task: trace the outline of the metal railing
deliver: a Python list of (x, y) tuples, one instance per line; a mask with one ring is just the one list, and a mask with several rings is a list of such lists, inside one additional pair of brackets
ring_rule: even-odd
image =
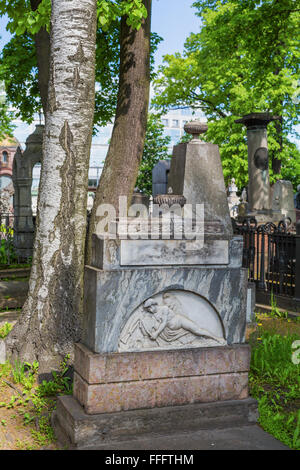
[(13, 265), (22, 265), (31, 263), (31, 257), (26, 256), (22, 256), (16, 249), (14, 241), (14, 229), (16, 216), (12, 214), (0, 214), (0, 268), (9, 267)]
[(241, 224), (234, 223), (234, 232), (243, 236), (244, 240), (243, 259), (243, 267), (248, 268), (248, 280), (255, 283), (257, 288), (277, 295), (300, 298), (300, 286), (299, 267), (300, 261), (299, 244), (300, 236), (290, 231), (290, 225), (285, 221), (280, 221), (277, 226), (272, 222), (262, 225), (258, 225), (255, 219), (246, 220)]

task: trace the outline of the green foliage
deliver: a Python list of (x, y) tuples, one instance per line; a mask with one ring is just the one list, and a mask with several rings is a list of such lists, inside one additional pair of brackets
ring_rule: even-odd
[(0, 224), (0, 265), (8, 265), (17, 262), (17, 257), (13, 244), (13, 229), (10, 227), (8, 227), (4, 224)]
[(152, 113), (149, 113), (148, 118), (145, 142), (142, 160), (139, 168), (139, 172), (136, 184), (137, 189), (145, 194), (152, 195), (152, 169), (159, 160), (163, 160), (169, 158), (168, 149), (168, 145), (170, 142), (170, 136), (164, 136), (164, 127), (160, 120), (160, 117)]
[[(0, 0), (0, 15), (8, 15), (9, 19), (8, 30), (12, 33), (19, 35), (26, 33), (35, 34), (44, 26), (50, 32), (51, 0), (42, 0), (36, 10), (32, 11), (29, 0)], [(147, 17), (147, 11), (143, 4), (142, 0), (98, 0), (97, 5), (97, 14), (98, 22), (102, 29), (107, 30), (110, 24), (120, 16), (127, 15), (127, 23), (134, 28), (139, 29), (142, 19)]]
[(119, 0), (115, 1), (111, 0), (98, 0), (98, 4), (97, 11), (98, 22), (100, 26), (104, 31), (108, 30), (110, 24), (118, 18), (123, 16), (127, 16), (127, 24), (133, 28), (138, 30), (140, 28), (142, 19), (147, 17), (147, 11), (144, 5), (142, 0)]
[[(5, 87), (3, 82), (0, 77), (0, 140), (6, 136), (8, 136), (6, 135), (12, 136), (12, 132), (14, 128), (14, 127), (11, 122), (13, 116), (11, 112), (9, 112), (7, 104), (6, 99)], [(2, 68), (0, 64), (0, 75), (1, 77)]]
[(299, 19), (299, 13), (293, 0), (264, 0), (260, 1), (250, 0), (213, 0), (193, 3), (202, 22), (201, 32), (191, 35), (186, 39), (184, 53), (165, 56), (165, 64), (160, 69), (160, 74), (156, 82), (155, 106), (164, 112), (170, 107), (181, 107), (188, 106), (202, 109), (208, 118), (209, 126), (205, 139), (220, 146), (226, 184), (234, 176), (240, 189), (247, 184), (247, 157), (246, 130), (234, 122), (239, 117), (251, 112), (267, 111), (282, 117), (282, 121), (271, 123), (268, 128), (269, 153), (272, 159), (281, 159), (284, 167), (281, 175), (271, 176), (271, 180), (289, 176), (295, 171), (293, 182), (300, 178), (300, 154), (295, 145), (288, 141), (288, 137), (298, 122), (299, 101), (296, 96), (298, 92), (299, 54), (295, 33)]
[(15, 253), (15, 251), (11, 240), (3, 239), (1, 240), (0, 241), (0, 265), (8, 265), (17, 261), (17, 256)]
[(5, 322), (0, 328), (0, 339), (3, 339), (9, 334), (13, 327), (13, 325), (7, 322)]
[(14, 127), (11, 122), (12, 118), (12, 113), (8, 111), (8, 108), (6, 104), (0, 102), (0, 140), (4, 138), (7, 134), (8, 135), (12, 136), (12, 132), (14, 128)]
[(20, 117), (28, 123), (32, 122), (34, 114), (41, 109), (41, 103), (39, 94), (37, 65), (34, 41), (32, 35), (25, 33), (22, 35), (14, 35), (8, 43), (3, 47), (0, 59), (0, 78), (5, 84), (7, 98), (12, 105), (16, 108), (15, 116)]
[(68, 371), (69, 367), (68, 363), (69, 359), (69, 355), (68, 354), (62, 362), (61, 361), (59, 372), (52, 371), (53, 381), (46, 381), (44, 380), (37, 390), (37, 394), (41, 399), (41, 397), (54, 396), (58, 394), (72, 394), (72, 385), (70, 382), (70, 377), (66, 376), (66, 374)]
[(35, 376), (38, 370), (38, 364), (36, 360), (31, 364), (27, 362), (22, 362), (17, 358), (14, 363), (12, 370), (12, 374), (15, 384), (21, 383), (25, 388), (25, 389), (30, 391), (33, 385), (35, 378)]
[[(98, 126), (104, 126), (113, 121), (115, 114), (117, 102), (120, 58), (119, 56), (120, 50), (120, 44), (119, 40), (120, 34), (120, 21), (116, 20), (110, 24), (108, 31), (104, 31), (98, 27), (96, 42), (96, 84), (95, 107), (94, 123)], [(154, 68), (154, 54), (162, 38), (155, 33), (151, 33), (150, 44), (150, 77), (151, 81), (155, 77)]]
[(284, 336), (261, 330), (260, 337), (252, 349), (250, 378), (250, 394), (259, 401), (259, 422), (263, 429), (270, 433), (287, 445), (292, 448), (300, 450), (300, 442), (299, 435), (300, 421), (299, 408), (298, 404), (300, 399), (300, 364), (293, 363), (292, 358), (292, 345), (295, 340), (300, 339), (295, 335), (288, 335)]
[[(8, 409), (16, 409), (16, 413), (22, 417), (25, 426), (35, 423), (35, 429), (30, 430), (35, 443), (34, 446), (25, 442), (20, 441), (19, 446), (20, 449), (29, 449), (49, 444), (55, 440), (53, 429), (51, 426), (51, 414), (55, 408), (56, 404), (55, 399), (57, 394), (72, 394), (72, 389), (71, 380), (66, 375), (69, 369), (69, 355), (60, 363), (59, 372), (53, 372), (53, 379), (47, 382), (43, 381), (41, 385), (36, 385), (36, 381), (39, 365), (36, 360), (32, 364), (16, 359), (13, 365), (8, 362), (0, 366), (0, 381), (9, 385), (17, 391), (19, 395), (11, 395), (9, 402), (0, 402), (0, 408), (4, 407)], [(7, 380), (12, 378), (14, 383), (19, 385), (17, 388)], [(0, 423), (4, 426), (6, 423)]]
[[(28, 123), (33, 122), (34, 114), (41, 110), (41, 102), (38, 84), (38, 73), (34, 38), (31, 32), (25, 32), (21, 34), (15, 34), (3, 49), (0, 58), (0, 78), (5, 84), (8, 101), (17, 109), (15, 115)], [(105, 30), (100, 26), (97, 31), (96, 44), (96, 90), (94, 123), (98, 126), (103, 126), (112, 121), (115, 114), (117, 99), (119, 75), (119, 57), (120, 45), (119, 41), (120, 31), (120, 19), (116, 18), (108, 24)], [(154, 78), (154, 53), (161, 39), (156, 33), (151, 33), (151, 79)]]
[(0, 0), (0, 15), (6, 14), (9, 18), (8, 29), (11, 33), (15, 33), (18, 35), (24, 34), (26, 31), (35, 34), (39, 31), (41, 27), (46, 27), (49, 31), (50, 25), (51, 0), (42, 0), (36, 11), (32, 12), (29, 0)]

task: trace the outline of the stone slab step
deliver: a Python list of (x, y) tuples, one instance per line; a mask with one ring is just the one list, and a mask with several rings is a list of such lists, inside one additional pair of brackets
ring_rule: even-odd
[(28, 281), (0, 281), (0, 309), (8, 308), (13, 309), (22, 307), (25, 302), (27, 296), (28, 288)]
[[(100, 445), (92, 447), (82, 447), (77, 450), (100, 450), (104, 451), (111, 450), (115, 451), (126, 450), (144, 450), (173, 450), (238, 450), (292, 450), (286, 446), (269, 434), (264, 431), (257, 425), (248, 425), (246, 426), (237, 426), (229, 428), (217, 429), (199, 430), (183, 433), (177, 433), (165, 435), (154, 435), (140, 439)], [(148, 463), (155, 464), (168, 463), (168, 461), (162, 462), (160, 454), (152, 456), (150, 462), (150, 455), (141, 452), (140, 460), (145, 459)], [(193, 460), (197, 460), (199, 454), (193, 455)], [(177, 454), (177, 460), (184, 456)]]
[(57, 438), (62, 445), (68, 445), (71, 449), (90, 447), (100, 448), (100, 446), (116, 446), (122, 449), (122, 442), (140, 439), (151, 439), (155, 436), (198, 431), (200, 430), (232, 428), (256, 423), (258, 417), (256, 400), (250, 398), (242, 400), (231, 400), (220, 402), (191, 404), (180, 406), (173, 406), (158, 408), (123, 411), (115, 413), (107, 413), (91, 415), (86, 414), (81, 406), (73, 396), (60, 396), (58, 400), (56, 410), (53, 415), (52, 420)]

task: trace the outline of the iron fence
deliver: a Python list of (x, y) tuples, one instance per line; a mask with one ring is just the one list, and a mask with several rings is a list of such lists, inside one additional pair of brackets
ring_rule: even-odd
[(10, 213), (8, 214), (0, 214), (0, 268), (7, 267), (18, 265), (31, 264), (31, 256), (24, 256), (16, 249), (14, 241), (14, 229), (16, 218), (17, 217)]
[(248, 280), (256, 284), (257, 289), (269, 292), (277, 295), (298, 298), (300, 297), (300, 278), (299, 271), (300, 259), (299, 246), (300, 236), (290, 231), (291, 225), (284, 221), (279, 222), (278, 226), (271, 222), (263, 225), (258, 225), (255, 219), (246, 220), (241, 224), (234, 223), (234, 232), (243, 236), (244, 240), (243, 259), (243, 267), (248, 268)]

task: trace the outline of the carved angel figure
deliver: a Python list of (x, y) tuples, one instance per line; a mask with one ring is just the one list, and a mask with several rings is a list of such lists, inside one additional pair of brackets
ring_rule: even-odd
[(126, 325), (120, 337), (119, 351), (131, 350), (164, 348), (173, 347), (202, 346), (211, 345), (211, 339), (220, 344), (227, 344), (224, 339), (216, 336), (207, 330), (198, 326), (195, 322), (186, 316), (183, 312), (182, 306), (179, 300), (171, 293), (165, 292), (162, 296), (162, 305), (155, 299), (151, 298), (144, 302), (130, 321)]
[(159, 322), (159, 326), (155, 332), (151, 334), (151, 337), (156, 340), (160, 335), (166, 341), (170, 342), (183, 336), (190, 332), (191, 333), (196, 336), (204, 336), (213, 339), (221, 344), (225, 344), (225, 340), (223, 338), (217, 337), (208, 331), (202, 328), (199, 328), (197, 324), (185, 315), (182, 312), (182, 307), (178, 299), (170, 293), (163, 293), (163, 306), (159, 306), (158, 303), (150, 299), (143, 305), (149, 312), (153, 313), (155, 317)]

